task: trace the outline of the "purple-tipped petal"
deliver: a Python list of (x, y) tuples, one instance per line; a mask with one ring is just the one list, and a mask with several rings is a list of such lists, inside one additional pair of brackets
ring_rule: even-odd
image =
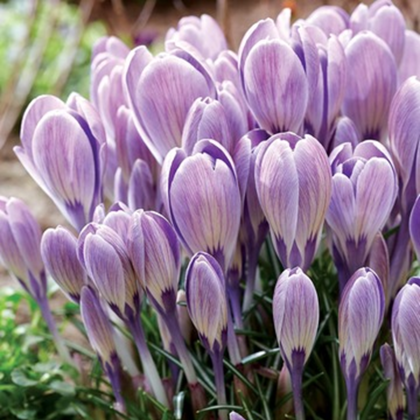
[(77, 257), (77, 240), (75, 236), (66, 229), (60, 226), (55, 229), (48, 229), (43, 235), (41, 245), (41, 254), (47, 270), (52, 277), (61, 288), (67, 296), (77, 303), (80, 301), (81, 290), (83, 286), (88, 284), (87, 276)]
[(399, 81), (402, 83), (410, 77), (415, 76), (420, 77), (420, 35), (416, 32), (409, 30), (405, 30), (405, 41), (403, 54), (399, 68)]
[(285, 270), (279, 278), (276, 285), (273, 298), (273, 315), (277, 338), (283, 358), (291, 369), (293, 369), (293, 357), (294, 353), (304, 353), (304, 364), (308, 359), (314, 344), (319, 321), (319, 305), (316, 290), (311, 280), (303, 272), (300, 268)]
[(306, 19), (306, 23), (312, 25), (319, 27), (328, 36), (332, 34), (337, 36), (349, 27), (349, 16), (342, 8), (335, 6), (320, 6)]
[(225, 281), (222, 269), (216, 260), (210, 255), (203, 252), (198, 252), (191, 260), (187, 269), (185, 286), (187, 305), (190, 317), (202, 340), (204, 345), (211, 351), (218, 351), (222, 353), (226, 344), (228, 315), (227, 312), (228, 308), (225, 290)]
[(133, 212), (137, 209), (153, 210), (156, 206), (156, 188), (150, 168), (147, 163), (140, 159), (138, 159), (134, 165), (130, 176), (127, 195), (128, 205)]
[(388, 118), (389, 107), (397, 86), (397, 76), (395, 60), (386, 43), (371, 32), (362, 32), (354, 37), (347, 46), (345, 50), (350, 71), (347, 83), (347, 87), (342, 109), (344, 114), (353, 120), (363, 139), (370, 139), (381, 140), (386, 130), (386, 126)]
[(336, 126), (333, 142), (333, 149), (340, 145), (344, 143), (350, 143), (353, 148), (357, 146), (361, 139), (360, 135), (353, 121), (349, 118), (344, 116), (338, 119)]

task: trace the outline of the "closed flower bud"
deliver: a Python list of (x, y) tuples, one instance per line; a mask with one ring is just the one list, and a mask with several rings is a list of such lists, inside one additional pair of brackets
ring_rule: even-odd
[(407, 403), (409, 416), (409, 420), (417, 418), (417, 401), (420, 385), (420, 278), (414, 276), (408, 282), (399, 292), (393, 304), (391, 326), (395, 355), (402, 380), (405, 386), (407, 394)]
[(129, 235), (129, 251), (134, 268), (141, 283), (149, 299), (158, 312), (162, 314), (174, 314), (176, 306), (176, 296), (180, 271), (180, 246), (175, 232), (170, 224), (164, 217), (157, 213), (149, 211), (137, 210), (132, 217)]
[(99, 225), (95, 223), (91, 223), (84, 228), (79, 237), (78, 244), (78, 256), (79, 260), (85, 268), (88, 274), (93, 280), (95, 285), (100, 293), (114, 311), (124, 320), (133, 318), (138, 314), (140, 303), (140, 293), (135, 274), (127, 250), (126, 245), (117, 232), (113, 229), (105, 225)]
[(377, 36), (370, 32), (361, 32), (350, 41), (345, 50), (348, 65), (351, 70), (348, 75), (347, 86), (342, 109), (344, 115), (352, 119), (361, 135), (362, 139), (384, 140), (387, 124), (389, 108), (397, 86), (397, 70), (394, 57), (386, 43)]
[(282, 356), (286, 363), (292, 376), (295, 367), (302, 368), (308, 359), (313, 347), (319, 322), (319, 306), (317, 294), (314, 286), (312, 282), (304, 273), (300, 268), (286, 269), (280, 276), (277, 282), (273, 298), (273, 315), (277, 338), (279, 343)]
[(24, 115), (22, 123), (21, 135), (22, 147), (18, 146), (14, 149), (19, 159), (25, 168), (43, 190), (47, 193), (74, 228), (80, 231), (86, 223), (92, 220), (94, 209), (102, 200), (102, 179), (106, 149), (106, 141), (104, 129), (98, 115), (93, 107), (88, 101), (76, 94), (71, 94), (66, 104), (52, 96), (41, 96), (32, 101)]
[(213, 353), (218, 353), (222, 354), (225, 347), (227, 338), (228, 308), (225, 289), (225, 281), (222, 269), (216, 260), (210, 255), (203, 252), (198, 252), (191, 260), (187, 269), (185, 286), (187, 305), (191, 320), (198, 332), (200, 338), (207, 350)]
[(405, 398), (398, 368), (393, 349), (386, 343), (380, 348), (380, 356), (385, 378), (389, 380), (389, 384), (387, 388), (387, 398), (389, 418), (391, 420), (402, 420), (405, 407)]
[(41, 234), (41, 230), (36, 220), (25, 203), (16, 198), (7, 199), (0, 196), (0, 258), (3, 265), (12, 273), (27, 292), (31, 295), (39, 302), (45, 298), (46, 292), (46, 277), (40, 251)]
[(182, 132), (189, 109), (197, 98), (215, 97), (215, 87), (208, 73), (200, 62), (185, 51), (176, 49), (170, 53), (162, 53), (156, 57), (152, 56), (145, 47), (138, 47), (131, 52), (126, 61), (125, 74), (126, 91), (129, 99), (130, 105), (134, 112), (135, 122), (141, 136), (149, 149), (158, 161), (162, 162), (167, 153), (174, 147), (181, 146)]
[(214, 256), (218, 261), (224, 271), (228, 268), (234, 253), (238, 234), (241, 212), (241, 201), (237, 175), (233, 162), (230, 156), (222, 146), (212, 140), (203, 140), (196, 144), (193, 155), (187, 156), (182, 149), (174, 149), (168, 156), (162, 169), (161, 185), (163, 202), (178, 236), (187, 250), (191, 255), (200, 251), (204, 251)]
[(227, 43), (222, 30), (216, 21), (210, 16), (204, 13), (201, 17), (193, 16), (188, 16), (180, 19), (176, 28), (169, 29), (166, 35), (166, 49), (170, 51), (174, 44), (181, 42), (186, 43), (192, 47), (201, 55), (203, 59), (209, 59), (214, 60), (220, 52), (227, 50)]
[[(348, 282), (342, 295), (339, 307), (338, 328), (338, 336), (340, 344), (339, 353), (341, 368), (346, 381), (349, 402), (348, 407), (349, 412), (355, 413), (357, 409), (357, 398), (358, 384), (369, 363), (375, 341), (383, 321), (385, 306), (385, 298), (382, 284), (375, 272), (368, 268), (359, 268)], [(347, 418), (357, 418), (352, 416)]]
[(42, 257), (48, 272), (68, 297), (79, 304), (81, 290), (84, 285), (88, 284), (87, 276), (77, 257), (77, 239), (72, 233), (65, 228), (60, 226), (54, 229), (49, 229), (43, 234), (41, 244), (41, 251)]
[(273, 136), (260, 146), (255, 166), (255, 178), (256, 188), (261, 206), (269, 225), (275, 249), (284, 267), (292, 268), (299, 265), (304, 271), (308, 269), (315, 255), (331, 194), (331, 172), (325, 150), (316, 139), (307, 135), (304, 139), (290, 132)]

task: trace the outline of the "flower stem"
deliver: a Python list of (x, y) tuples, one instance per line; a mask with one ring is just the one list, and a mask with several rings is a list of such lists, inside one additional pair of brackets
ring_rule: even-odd
[(418, 406), (418, 389), (414, 386), (410, 386), (408, 387), (407, 388), (407, 402), (408, 416), (408, 420), (417, 420)]
[(70, 365), (75, 366), (74, 362), (58, 331), (57, 326), (51, 312), (47, 296), (45, 296), (38, 300), (38, 304), (40, 308), (43, 317), (53, 338), (56, 348), (62, 360), (66, 363)]
[(346, 382), (347, 388), (347, 420), (357, 420), (358, 414), (358, 407), (357, 409), (358, 398), (359, 382), (354, 376), (350, 376)]
[(127, 320), (127, 325), (133, 337), (142, 363), (143, 369), (147, 379), (149, 382), (155, 396), (159, 402), (167, 407), (169, 407), (167, 396), (156, 366), (146, 342), (144, 332), (141, 323), (139, 315), (133, 317)]
[(122, 397), (121, 390), (120, 371), (120, 367), (118, 357), (116, 355), (112, 358), (115, 359), (111, 361), (112, 365), (110, 363), (106, 363), (104, 369), (110, 381), (112, 387), (116, 402), (116, 407), (117, 411), (124, 413), (126, 409), (125, 407), (125, 403)]
[[(223, 355), (219, 352), (212, 352), (211, 356), (215, 378), (215, 382), (217, 395), (217, 399), (218, 405), (226, 405), (226, 393), (224, 377), (223, 366)], [(227, 420), (227, 411), (220, 409), (219, 412), (219, 420)]]
[(246, 286), (244, 295), (243, 306), (242, 308), (244, 312), (250, 309), (253, 301), (253, 296), (255, 288), (255, 281), (257, 269), (258, 261), (258, 253), (250, 251), (248, 259), (248, 267), (247, 271)]
[(303, 368), (294, 368), (291, 373), (291, 381), (292, 385), (293, 397), (295, 417), (296, 420), (305, 420), (305, 415), (302, 394), (302, 382)]

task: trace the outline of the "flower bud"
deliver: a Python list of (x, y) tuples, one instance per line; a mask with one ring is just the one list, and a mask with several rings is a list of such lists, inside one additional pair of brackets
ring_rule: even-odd
[(176, 306), (176, 296), (181, 264), (179, 243), (175, 232), (170, 224), (164, 217), (157, 213), (149, 211), (137, 210), (132, 217), (129, 235), (129, 251), (134, 268), (142, 286), (151, 302), (158, 312), (162, 314), (174, 314)]
[(81, 290), (83, 286), (88, 284), (87, 276), (77, 257), (77, 239), (72, 233), (65, 228), (59, 227), (45, 231), (42, 237), (41, 246), (41, 254), (48, 272), (68, 297), (75, 302), (79, 304)]
[(403, 420), (403, 416), (405, 407), (405, 398), (394, 352), (392, 348), (386, 343), (380, 348), (380, 356), (385, 378), (389, 380), (389, 384), (387, 388), (387, 398), (389, 418), (391, 420)]
[(273, 316), (277, 339), (279, 343), (282, 356), (288, 367), (291, 376), (295, 368), (302, 369), (308, 359), (313, 347), (319, 322), (319, 305), (316, 290), (311, 280), (304, 273), (299, 267), (285, 270), (280, 276), (276, 285), (273, 298)]
[(375, 272), (368, 268), (360, 268), (353, 275), (347, 284), (342, 295), (339, 307), (338, 330), (338, 335), (340, 344), (339, 351), (340, 362), (342, 371), (347, 383), (351, 381), (359, 382), (362, 375), (368, 366), (373, 349), (374, 343), (381, 327), (384, 315), (385, 303), (385, 298), (382, 284)]
[(16, 198), (7, 199), (0, 196), (0, 258), (2, 263), (16, 278), (22, 286), (32, 297), (39, 302), (45, 298), (47, 285), (44, 267), (40, 252), (41, 230), (37, 222), (24, 202)]
[(191, 260), (187, 269), (186, 275), (185, 288), (188, 311), (193, 324), (197, 330), (201, 341), (209, 352), (222, 354), (226, 345), (227, 336), (228, 310), (225, 288), (225, 281), (222, 269), (216, 260), (210, 255), (203, 252), (198, 252)]
[(232, 159), (222, 146), (211, 140), (203, 140), (197, 143), (191, 156), (186, 156), (182, 149), (175, 149), (171, 151), (164, 163), (162, 170), (162, 181), (161, 185), (163, 202), (178, 236), (187, 250), (191, 255), (200, 251), (204, 251), (214, 256), (218, 261), (224, 271), (228, 268), (234, 253), (238, 234), (241, 212), (241, 201), (237, 175)]
[(262, 209), (269, 224), (274, 245), (277, 253), (284, 267), (292, 268), (300, 265), (305, 272), (309, 267), (315, 254), (331, 194), (331, 172), (325, 150), (316, 139), (308, 135), (302, 138), (290, 132), (273, 136), (260, 146), (255, 166), (255, 180), (257, 193)]

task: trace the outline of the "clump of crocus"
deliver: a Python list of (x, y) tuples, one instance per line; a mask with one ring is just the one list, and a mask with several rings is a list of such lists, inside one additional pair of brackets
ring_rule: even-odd
[[(206, 349), (209, 353), (212, 360), (215, 379), (218, 402), (219, 406), (226, 404), (226, 395), (223, 368), (223, 354), (226, 346), (228, 321), (228, 305), (226, 295), (226, 288), (224, 275), (222, 269), (218, 263), (211, 255), (201, 252), (194, 255), (187, 269), (185, 287), (187, 306), (191, 319), (198, 332), (201, 341)], [(227, 420), (227, 414), (225, 410), (220, 410), (220, 419)]]
[(363, 375), (369, 364), (375, 341), (383, 321), (385, 306), (385, 298), (382, 284), (375, 272), (368, 268), (361, 268), (355, 272), (346, 285), (342, 294), (339, 307), (338, 328), (338, 336), (340, 344), (339, 353), (341, 368), (347, 387), (347, 420), (357, 420), (357, 405), (359, 384)]
[(405, 398), (399, 371), (397, 363), (393, 349), (386, 343), (380, 348), (380, 356), (385, 378), (389, 380), (389, 384), (387, 388), (387, 398), (389, 418), (391, 420), (403, 420), (403, 416), (405, 407)]
[(314, 138), (308, 135), (302, 138), (290, 132), (275, 135), (260, 146), (255, 165), (255, 180), (257, 193), (262, 209), (269, 224), (273, 243), (278, 256), (284, 267), (292, 268), (298, 266), (306, 271), (312, 262), (320, 239), (321, 232), (331, 195), (331, 172), (326, 153), (321, 144)]
[(120, 362), (118, 358), (114, 340), (114, 335), (112, 326), (96, 292), (90, 286), (84, 286), (81, 291), (80, 304), (80, 308), (82, 319), (86, 329), (87, 335), (92, 347), (96, 353), (102, 366), (110, 381), (117, 404), (117, 410), (121, 411), (125, 411), (125, 404), (121, 394), (120, 373)]
[(400, 291), (396, 297), (393, 305), (391, 325), (395, 356), (403, 383), (406, 389), (407, 397), (408, 419), (413, 420), (417, 419), (418, 405), (418, 397), (420, 386), (420, 278), (414, 276), (408, 282)]
[(391, 213), (398, 191), (396, 174), (389, 155), (385, 148), (377, 141), (365, 141), (360, 143), (353, 149), (350, 143), (345, 143), (337, 147), (332, 153), (330, 158), (333, 175), (333, 184), (331, 200), (326, 217), (327, 222), (332, 232), (332, 254), (338, 271), (341, 291), (354, 272), (365, 265), (375, 238), (378, 232), (383, 228)]
[(72, 301), (79, 303), (81, 290), (83, 286), (88, 284), (87, 276), (84, 269), (80, 263), (77, 254), (77, 239), (70, 231), (63, 227), (59, 226), (56, 228), (45, 231), (42, 237), (41, 246), (41, 255), (48, 272), (63, 291)]
[(106, 156), (106, 137), (102, 122), (93, 106), (85, 99), (77, 94), (71, 94), (66, 103), (53, 96), (41, 96), (33, 100), (25, 112), (22, 123), (21, 134), (22, 147), (17, 145), (14, 150), (24, 167), (41, 188), (47, 193), (74, 228), (79, 231), (91, 220), (96, 207), (102, 200), (102, 178)]
[(280, 346), (280, 352), (290, 374), (294, 399), (294, 406), (296, 419), (301, 420), (305, 418), (302, 396), (302, 379), (304, 366), (310, 355), (314, 344), (319, 321), (319, 305), (316, 290), (312, 282), (300, 268), (286, 269), (278, 279), (274, 293), (273, 302), (273, 315), (277, 338)]
[[(168, 406), (168, 400), (160, 377), (146, 341), (140, 317), (142, 293), (128, 253), (126, 240), (128, 233), (129, 215), (122, 210), (110, 213), (104, 220), (104, 224), (91, 223), (85, 227), (79, 236), (78, 243), (78, 255), (79, 259), (101, 295), (111, 308), (126, 324), (132, 334), (140, 356), (145, 375), (156, 398), (163, 404)], [(113, 227), (107, 226), (105, 222), (109, 223)]]
[(20, 284), (36, 301), (51, 333), (58, 351), (63, 361), (72, 364), (72, 359), (60, 336), (54, 319), (52, 315), (47, 296), (47, 279), (40, 251), (41, 235), (41, 230), (39, 225), (30, 211), (24, 202), (16, 198), (7, 199), (4, 197), (0, 197), (0, 259), (2, 263), (17, 280)]

